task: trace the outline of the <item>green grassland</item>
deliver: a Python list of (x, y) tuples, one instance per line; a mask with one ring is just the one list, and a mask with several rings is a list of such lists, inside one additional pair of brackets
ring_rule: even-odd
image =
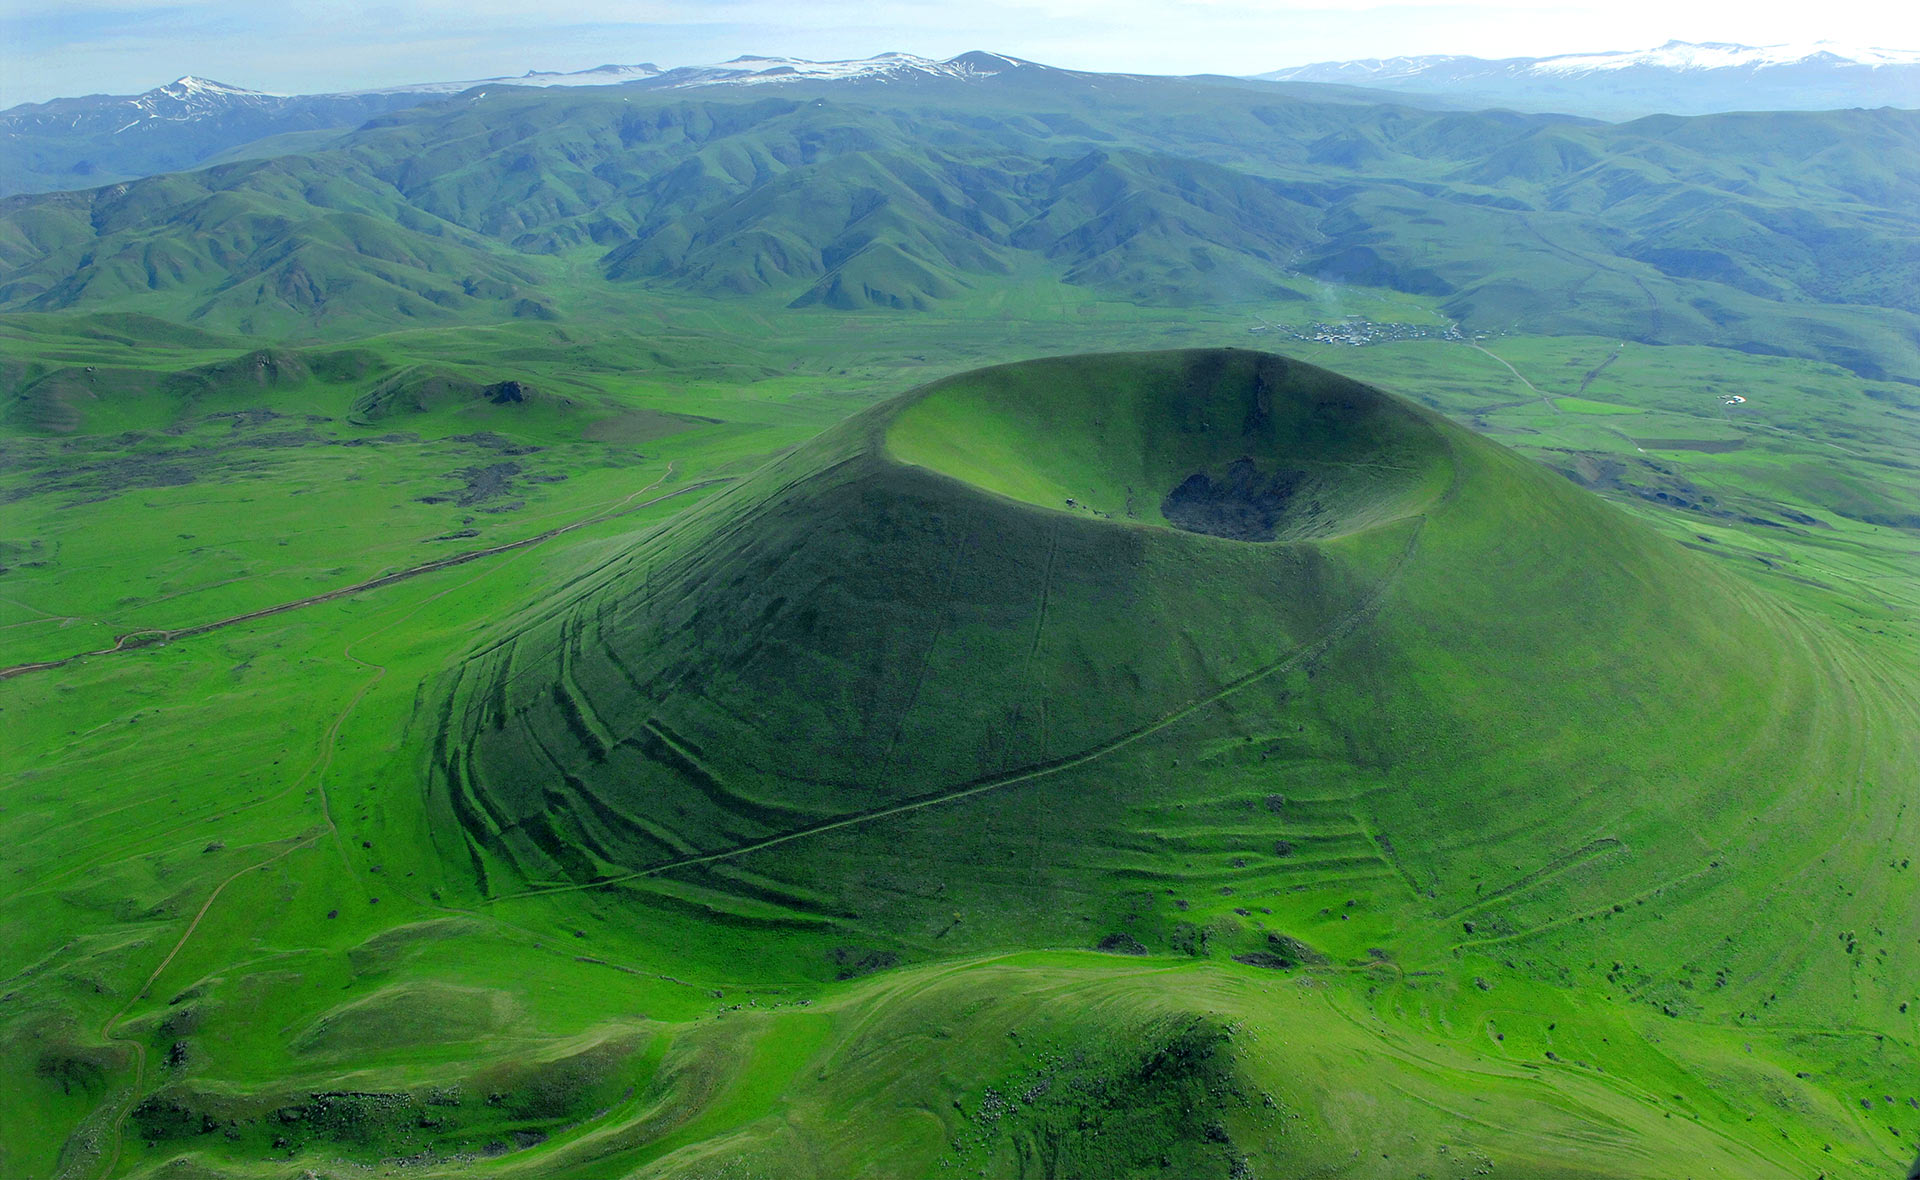
[[(427, 1175), (818, 1175), (1883, 1176), (1908, 1161), (1920, 1130), (1912, 821), (1919, 406), (1908, 387), (1811, 361), (1584, 336), (1396, 339), (1358, 348), (1276, 336), (1354, 312), (1380, 323), (1445, 325), (1440, 297), (1311, 285), (1306, 299), (1165, 312), (1035, 280), (918, 314), (635, 293), (615, 314), (395, 331), (291, 349), (120, 314), (10, 317), (0, 641), (8, 667), (113, 649), (0, 683), (6, 742), (0, 1171), (27, 1176), (349, 1175), (384, 1164)], [(1375, 384), (1426, 410), (1373, 401), (1405, 437), (1370, 459), (1370, 430), (1324, 484), (1326, 516), (1276, 546), (1168, 528), (1165, 494), (1256, 449), (1226, 403), (1167, 418), (1177, 380), (1092, 372), (952, 385), (821, 432), (928, 380), (1040, 354), (1201, 345), (1266, 346)], [(453, 815), (442, 752), (468, 735), (486, 765), (559, 757), (578, 786), (647, 823), (615, 841), (468, 840), (487, 823)], [(841, 696), (865, 636), (895, 635), (865, 703)], [(246, 621), (177, 633), (516, 542), (527, 543)], [(876, 708), (891, 724), (843, 746), (819, 736)], [(790, 721), (727, 714), (745, 684)], [(476, 685), (512, 666), (499, 726)], [(651, 779), (612, 773), (638, 733)], [(1440, 414), (1573, 478), (1515, 460)], [(514, 806), (584, 816), (534, 792)], [(496, 801), (529, 778), (495, 774)]]

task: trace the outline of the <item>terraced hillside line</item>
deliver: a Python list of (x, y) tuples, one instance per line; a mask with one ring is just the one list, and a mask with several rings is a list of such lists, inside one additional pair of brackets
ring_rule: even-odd
[(1411, 898), (1417, 899), (1422, 896), (1423, 890), (1406, 867), (1402, 864), (1389, 836), (1376, 830), (1357, 810), (1350, 810), (1349, 814), (1357, 833), (1366, 839), (1376, 857), (1390, 867), (1397, 879), (1407, 886)]
[(1591, 841), (1570, 852), (1554, 858), (1545, 865), (1496, 890), (1476, 898), (1468, 904), (1444, 916), (1447, 920), (1456, 919), (1523, 892), (1543, 882), (1608, 853), (1625, 847), (1624, 842), (1615, 837), (1602, 837)]
[(735, 847), (664, 862), (605, 879), (563, 886), (534, 888), (491, 898), (488, 903), (600, 888), (744, 855), (790, 842), (968, 798), (1047, 777), (1093, 763), (1157, 733), (1261, 681), (1292, 670), (1320, 656), (1378, 611), (1416, 550), (1428, 518), (1422, 514), (1396, 560), (1372, 591), (1359, 603), (1327, 627), (1319, 637), (1279, 659), (1247, 673), (1215, 691), (1189, 701), (1109, 741), (1069, 757), (1032, 764), (1022, 770), (965, 784), (955, 789), (841, 817)]
[(1461, 940), (1449, 944), (1448, 949), (1457, 950), (1517, 942), (1588, 920), (1604, 919), (1607, 915), (1616, 911), (1615, 906), (1640, 905), (1673, 890), (1690, 884), (1714, 872), (1721, 861), (1711, 861), (1701, 867), (1657, 882), (1637, 892), (1587, 910), (1566, 914), (1525, 929)]
[(720, 776), (709, 767), (686, 740), (655, 717), (649, 717), (641, 727), (659, 740), (665, 748), (702, 776), (724, 791), (725, 785)]
[[(516, 643), (519, 637), (541, 623), (569, 609), (580, 597), (581, 587), (590, 585), (660, 536), (665, 524), (658, 526), (631, 551), (614, 554), (598, 564), (574, 576), (559, 588), (512, 633), (476, 649), (467, 658), (471, 660), (482, 658), (506, 645)], [(710, 546), (720, 545), (751, 524), (752, 510), (733, 513), (707, 535), (704, 544)], [(645, 572), (647, 579), (665, 582), (683, 565), (697, 560), (697, 550), (667, 557), (663, 563), (649, 562)], [(706, 485), (731, 482), (731, 487), (715, 496), (706, 506), (717, 508), (724, 506), (727, 498), (743, 487), (753, 486), (740, 477), (723, 477), (705, 481)], [(752, 473), (756, 482), (768, 479), (790, 453)], [(767, 503), (808, 476), (801, 474), (755, 502)], [(856, 457), (848, 457), (820, 469), (816, 474), (824, 475), (854, 462)], [(511, 684), (526, 672), (525, 668), (507, 673), (506, 682)], [(651, 599), (655, 591), (650, 590), (633, 604)], [(686, 491), (704, 485), (691, 485)]]
[[(645, 742), (636, 742), (633, 738), (621, 739), (623, 745), (640, 747), (642, 755), (680, 774), (722, 812), (733, 812), (767, 829), (777, 829), (781, 822), (794, 822), (805, 816), (802, 811), (734, 790), (705, 760), (705, 753), (655, 715), (642, 723), (642, 731), (659, 743), (657, 749), (645, 749)], [(676, 835), (672, 843), (685, 843)]]
[[(58, 659), (0, 668), (0, 680), (64, 666), (83, 659), (115, 654), (171, 642), (358, 594), (484, 558), (534, 546), (589, 524), (600, 523), (681, 496), (731, 481), (735, 476), (703, 480), (635, 505), (623, 500), (617, 507), (513, 542), (460, 554), (371, 579), (354, 585), (224, 618), (216, 621), (177, 629), (147, 628), (120, 635), (113, 646)], [(634, 495), (658, 486), (666, 477)]]

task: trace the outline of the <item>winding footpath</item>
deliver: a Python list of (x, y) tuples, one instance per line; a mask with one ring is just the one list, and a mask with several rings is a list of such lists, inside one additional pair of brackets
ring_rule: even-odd
[(0, 680), (64, 666), (85, 659), (140, 649), (195, 636), (373, 590), (413, 578), (493, 556), (538, 545), (579, 528), (600, 522), (731, 481), (731, 476), (700, 481), (634, 505), (631, 500), (658, 486), (673, 474), (671, 463), (667, 473), (654, 483), (627, 497), (612, 509), (519, 540), (434, 561), (305, 598), (265, 607), (206, 623), (178, 629), (142, 629), (121, 634), (112, 646), (53, 660), (20, 664), (0, 669)]

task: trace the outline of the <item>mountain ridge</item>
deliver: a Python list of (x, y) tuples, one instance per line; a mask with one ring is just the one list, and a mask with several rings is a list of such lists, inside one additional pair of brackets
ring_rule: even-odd
[(776, 93), (792, 85), (840, 85), (860, 89), (1020, 78), (1032, 85), (1104, 78), (1117, 85), (1143, 81), (1260, 89), (1332, 102), (1410, 103), (1435, 108), (1497, 106), (1616, 119), (1659, 113), (1699, 114), (1770, 106), (1792, 110), (1885, 104), (1920, 106), (1920, 51), (1766, 47), (1674, 42), (1651, 50), (1491, 60), (1445, 55), (1317, 63), (1246, 77), (1207, 74), (1179, 77), (1063, 69), (980, 49), (939, 60), (900, 51), (838, 61), (748, 54), (720, 63), (663, 68), (650, 62), (455, 80), (429, 80), (347, 90), (281, 95), (187, 75), (139, 94), (59, 98), (0, 109), (0, 195), (64, 189), (176, 171), (245, 153), (254, 157), (310, 148), (326, 130), (342, 134), (381, 114), (466, 93), (512, 87), (555, 89), (618, 87), (638, 92), (746, 88)]
[(1911, 212), (1920, 189), (1920, 115), (1894, 111), (1653, 119), (1617, 126), (1544, 116), (1451, 113), (1320, 103), (1186, 81), (1018, 71), (981, 86), (947, 79), (846, 90), (821, 81), (739, 91), (501, 90), (379, 116), (325, 150), (0, 203), (0, 309), (146, 310), (168, 301), (174, 318), (207, 326), (308, 333), (399, 314), (421, 322), (557, 315), (537, 276), (580, 267), (565, 299), (593, 302), (622, 287), (656, 285), (697, 295), (761, 295), (792, 305), (920, 307), (1039, 271), (1129, 301), (1165, 305), (1305, 297), (1317, 282), (1353, 283), (1434, 298), (1447, 316), (1474, 332), (1530, 328), (1817, 356), (1870, 375), (1920, 381), (1920, 231)]
[(308, 148), (323, 131), (344, 135), (375, 116), (464, 94), (508, 87), (543, 89), (621, 87), (645, 91), (683, 91), (727, 87), (775, 88), (794, 83), (861, 85), (935, 81), (972, 82), (1020, 72), (1072, 73), (985, 51), (970, 51), (942, 61), (898, 52), (845, 61), (819, 62), (798, 58), (745, 55), (723, 63), (663, 69), (651, 63), (609, 64), (572, 72), (529, 70), (526, 74), (298, 94), (258, 91), (188, 75), (138, 94), (59, 98), (0, 110), (0, 196), (78, 188), (187, 169), (223, 159), (255, 143), (254, 156)]
[(1825, 109), (1860, 106), (1920, 106), (1920, 50), (1845, 47), (1832, 42), (1764, 46), (1674, 40), (1649, 49), (1488, 59), (1465, 55), (1423, 55), (1311, 63), (1253, 75), (1256, 80), (1301, 83), (1338, 83), (1381, 89), (1410, 97), (1444, 97), (1468, 103), (1622, 119), (1658, 114), (1693, 115), (1758, 109)]

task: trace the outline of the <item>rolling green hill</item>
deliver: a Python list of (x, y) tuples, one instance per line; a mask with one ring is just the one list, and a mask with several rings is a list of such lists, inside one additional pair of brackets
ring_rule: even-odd
[[(1886, 914), (1897, 879), (1849, 854), (1845, 867), (1821, 859), (1855, 841), (1847, 822), (1885, 831), (1904, 797), (1899, 752), (1846, 681), (1862, 670), (1814, 628), (1554, 478), (1431, 416), (1317, 369), (1253, 353), (1199, 352), (1038, 362), (956, 378), (856, 418), (609, 563), (462, 667), (440, 733), (435, 804), (492, 891), (664, 878), (825, 919), (856, 916), (891, 953), (1004, 942), (1018, 929), (1068, 943), (1118, 934), (1171, 950), (1202, 915), (1251, 953), (1265, 937), (1233, 912), (1302, 888), (1361, 893), (1373, 932), (1423, 945), (1543, 943), (1585, 960), (1598, 940), (1637, 948), (1636, 967), (1688, 1009), (1757, 1013), (1784, 980), (1856, 967), (1825, 948), (1720, 936), (1754, 906), (1808, 929), (1845, 929)], [(1912, 964), (1915, 931), (1895, 930), (1853, 983), (1891, 997)], [(1737, 985), (1702, 997), (1684, 987), (1704, 939)], [(1753, 896), (1749, 877), (1814, 875), (1826, 888)], [(996, 867), (1012, 816), (1023, 833), (1015, 863)], [(1857, 798), (1868, 814), (1834, 812), (1834, 797)]]
[[(1353, 611), (1369, 592), (1367, 575), (1407, 545), (1406, 528), (1369, 529), (1356, 567), (1309, 549), (1231, 551), (1197, 584), (1205, 594), (1167, 599), (1162, 575), (1192, 560), (1186, 535), (1103, 524), (1096, 515), (1159, 521), (1186, 477), (1232, 479), (1243, 451), (1261, 455), (1246, 521), (1216, 521), (1211, 527), (1319, 538), (1404, 519), (1449, 478), (1440, 441), (1394, 412), (1330, 428), (1354, 392), (1339, 389), (1323, 407), (1298, 408), (1282, 368), (1269, 373), (1271, 406), (1254, 405), (1246, 372), (1207, 377), (1113, 364), (1112, 453), (1082, 435), (1090, 407), (1061, 397), (1054, 425), (1070, 450), (1053, 471), (1024, 470), (981, 456), (1005, 486), (1049, 503), (1048, 512), (951, 500), (945, 482), (876, 456), (865, 417), (714, 500), (700, 522), (598, 575), (603, 591), (480, 657), (448, 732), (447, 805), (523, 878), (588, 880), (842, 819), (1083, 753), (1150, 723), (1199, 692), (1289, 652)], [(1041, 370), (1020, 393), (1050, 396), (1059, 384), (1099, 381)], [(1159, 646), (1139, 642), (1181, 616), (1193, 639)], [(995, 424), (966, 406), (919, 410), (974, 420), (960, 440)], [(577, 797), (557, 797), (541, 761), (550, 755)], [(555, 837), (553, 825), (592, 817), (610, 828)], [(557, 657), (567, 672), (544, 675), (527, 667)], [(713, 593), (728, 586), (753, 588), (736, 602)], [(1294, 449), (1307, 467), (1270, 466)], [(898, 427), (921, 438), (913, 412)], [(1385, 468), (1363, 484), (1350, 473)], [(604, 862), (577, 859), (590, 846)]]
[(301, 336), (364, 332), (397, 320), (426, 324), (604, 312), (631, 286), (725, 297), (764, 294), (795, 306), (928, 308), (1044, 276), (1147, 305), (1182, 306), (1293, 298), (1328, 280), (1430, 295), (1469, 330), (1607, 334), (1651, 342), (1704, 343), (1836, 361), (1867, 375), (1920, 380), (1920, 255), (1912, 209), (1920, 206), (1920, 128), (1913, 113), (1891, 110), (1647, 119), (1615, 126), (1561, 118), (1308, 102), (1242, 86), (1022, 69), (977, 86), (934, 82), (688, 101), (668, 94), (498, 92), (384, 116), (320, 151), (0, 204), (0, 308), (36, 310), (134, 308), (212, 327)]

